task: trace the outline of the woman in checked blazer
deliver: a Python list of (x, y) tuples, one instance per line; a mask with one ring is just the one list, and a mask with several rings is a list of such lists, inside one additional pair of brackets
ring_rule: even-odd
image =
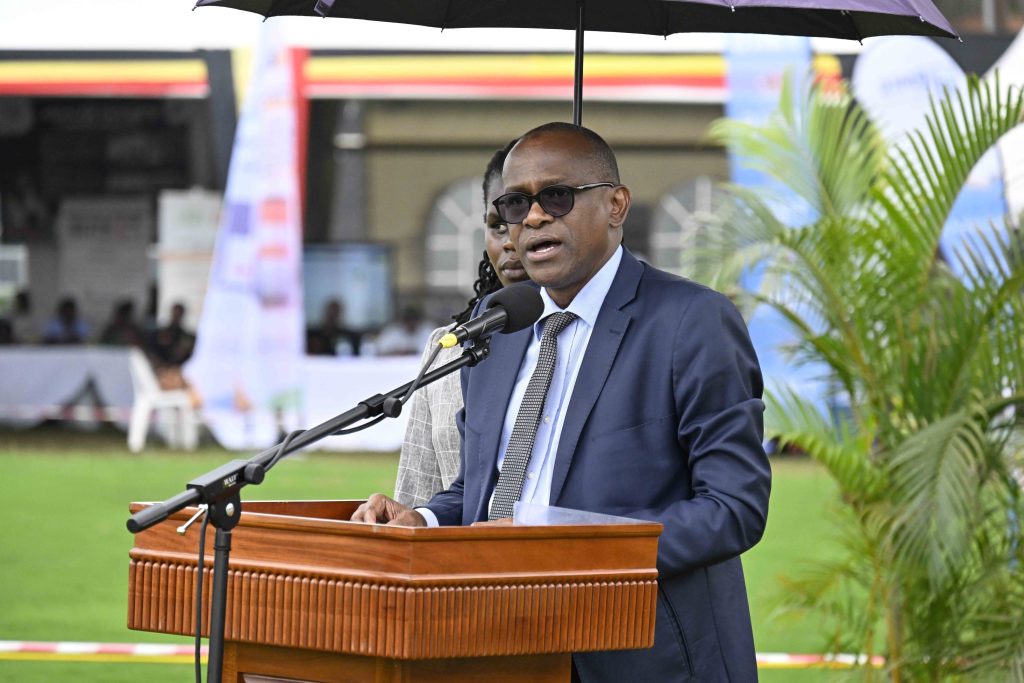
[[(412, 508), (424, 504), (436, 493), (449, 487), (459, 472), (460, 437), (455, 424), (455, 415), (463, 406), (459, 373), (452, 373), (437, 381), (419, 389), (409, 401), (407, 428), (401, 452), (395, 490), (395, 500)], [(482, 298), (506, 285), (527, 280), (527, 275), (508, 237), (508, 228), (500, 219), (491, 203), (502, 191), (501, 174), (506, 155), (517, 140), (513, 140), (503, 149), (496, 152), (487, 166), (483, 183), (485, 206), (485, 252), (478, 268), (478, 278), (474, 284), (474, 295), (465, 310), (453, 317), (458, 325), (468, 321), (475, 306)], [(441, 350), (430, 369), (435, 368), (453, 360), (462, 352), (461, 347)], [(442, 326), (432, 333), (422, 358), (425, 363), (440, 338), (450, 328)]]

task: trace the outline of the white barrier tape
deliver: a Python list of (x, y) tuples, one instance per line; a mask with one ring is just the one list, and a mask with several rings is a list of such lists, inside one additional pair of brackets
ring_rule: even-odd
[[(53, 642), (34, 641), (0, 641), (0, 657), (6, 653), (22, 655), (36, 655), (42, 660), (47, 655), (61, 656), (80, 655), (84, 661), (91, 656), (101, 660), (104, 656), (115, 655), (125, 657), (171, 657), (190, 658), (194, 656), (194, 645), (183, 645), (144, 643)], [(799, 669), (808, 668), (851, 668), (868, 664), (867, 656), (842, 653), (829, 654), (758, 653), (756, 657), (759, 668)], [(885, 660), (880, 656), (872, 656), (869, 665), (876, 668), (884, 666)], [(201, 655), (205, 657), (208, 653), (208, 647), (202, 646)]]
[[(67, 655), (122, 655), (140, 657), (194, 656), (194, 645), (155, 644), (151, 643), (117, 643), (18, 641), (0, 641), (0, 653), (44, 654)], [(202, 645), (201, 652), (205, 657), (208, 648)]]

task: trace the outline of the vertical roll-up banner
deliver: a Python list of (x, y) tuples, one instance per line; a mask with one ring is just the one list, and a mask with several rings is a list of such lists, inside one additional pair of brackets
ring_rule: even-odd
[[(789, 75), (794, 96), (799, 97), (807, 78), (812, 78), (812, 68), (810, 42), (807, 37), (731, 34), (726, 36), (727, 92), (725, 111), (728, 118), (754, 125), (764, 124), (779, 111), (783, 79)], [(733, 183), (758, 190), (779, 218), (788, 225), (802, 225), (814, 219), (813, 210), (803, 199), (780, 182), (749, 166), (744, 158), (733, 153), (730, 157), (730, 175)]]
[(263, 448), (273, 444), (283, 432), (297, 425), (301, 406), (300, 367), (304, 351), (301, 274), (302, 233), (297, 168), (297, 94), (294, 86), (293, 51), (287, 49), (273, 21), (264, 24), (253, 67), (253, 74), (238, 123), (206, 297), (197, 330), (196, 350), (184, 373), (201, 401), (204, 420), (216, 439), (228, 449)]
[[(726, 37), (727, 85), (726, 116), (753, 125), (763, 125), (779, 112), (783, 79), (789, 76), (793, 97), (800, 97), (808, 78), (812, 78), (812, 57), (809, 39), (805, 37), (748, 35), (730, 35)], [(797, 362), (790, 354), (798, 339), (787, 322), (775, 311), (762, 304), (749, 315), (748, 328), (757, 353), (767, 388), (787, 386), (815, 404), (825, 413), (829, 410), (827, 367)], [(807, 201), (779, 181), (749, 166), (743, 157), (733, 154), (729, 157), (732, 183), (755, 190), (783, 223), (794, 227), (810, 224), (815, 218), (814, 209)], [(756, 269), (744, 275), (742, 285), (749, 291), (757, 291), (762, 282), (762, 270)]]

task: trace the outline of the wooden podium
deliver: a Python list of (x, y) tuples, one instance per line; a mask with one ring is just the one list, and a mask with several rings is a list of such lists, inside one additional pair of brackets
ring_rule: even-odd
[[(652, 647), (657, 589), (656, 551), (661, 524), (649, 523), (566, 526), (498, 526), (419, 528), (370, 525), (346, 522), (360, 501), (298, 501), (290, 502), (246, 502), (240, 523), (234, 530), (228, 585), (223, 682), (266, 683), (289, 681), (398, 683), (484, 681), (569, 682), (571, 652)], [(135, 547), (130, 551), (128, 628), (184, 635), (193, 635), (199, 523), (181, 537), (175, 530), (197, 510), (189, 507), (135, 536)], [(203, 634), (208, 636), (213, 539), (212, 527), (206, 543)], [(133, 502), (132, 514), (147, 505)]]

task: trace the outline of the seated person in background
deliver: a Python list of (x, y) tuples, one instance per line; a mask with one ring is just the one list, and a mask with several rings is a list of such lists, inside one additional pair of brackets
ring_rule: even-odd
[(31, 300), (29, 292), (24, 289), (16, 293), (13, 304), (13, 309), (8, 319), (11, 326), (12, 343), (19, 344), (29, 344), (37, 341), (32, 329), (31, 308)]
[(110, 320), (102, 331), (99, 341), (100, 344), (115, 346), (126, 346), (143, 347), (144, 338), (142, 330), (136, 323), (134, 317), (134, 302), (127, 298), (116, 303)]
[(320, 326), (307, 330), (307, 354), (312, 355), (351, 355), (358, 356), (360, 352), (361, 336), (359, 332), (344, 326), (344, 306), (338, 299), (331, 299), (325, 304)]
[(195, 340), (195, 336), (184, 328), (184, 320), (186, 312), (185, 306), (179, 302), (172, 306), (170, 320), (166, 326), (158, 327), (152, 335), (150, 341), (149, 350), (155, 365), (162, 366), (182, 366), (192, 354)]
[[(423, 505), (435, 494), (449, 487), (458, 474), (460, 439), (454, 416), (464, 406), (459, 373), (452, 373), (418, 390), (409, 401), (407, 427), (399, 461), (394, 498), (408, 507)], [(493, 155), (485, 171), (483, 185), (484, 207), (485, 251), (478, 267), (478, 277), (474, 285), (474, 294), (464, 311), (452, 317), (458, 325), (467, 322), (481, 299), (509, 284), (528, 280), (527, 275), (510, 239), (508, 227), (498, 216), (492, 203), (502, 192), (501, 168), (511, 143)], [(439, 367), (457, 358), (462, 352), (461, 346), (440, 351), (431, 368)], [(450, 328), (446, 326), (433, 331), (423, 355), (424, 363), (440, 338)]]
[(55, 317), (48, 321), (44, 329), (42, 340), (44, 344), (79, 344), (84, 343), (88, 336), (88, 326), (78, 318), (78, 314), (76, 301), (70, 297), (65, 297), (59, 301), (56, 310)]
[(389, 324), (382, 329), (376, 340), (375, 346), (377, 355), (405, 355), (418, 354), (430, 338), (433, 328), (429, 323), (424, 320), (421, 312), (417, 308), (409, 306), (403, 309), (400, 319)]
[(313, 356), (334, 355), (334, 353), (329, 349), (325, 340), (319, 333), (316, 328), (308, 328), (306, 332), (306, 355)]
[(167, 389), (176, 389), (185, 388), (186, 384), (180, 368), (190, 357), (194, 348), (195, 336), (184, 327), (186, 311), (185, 305), (179, 302), (172, 306), (170, 319), (167, 325), (157, 328), (149, 340), (149, 355), (162, 388)]

